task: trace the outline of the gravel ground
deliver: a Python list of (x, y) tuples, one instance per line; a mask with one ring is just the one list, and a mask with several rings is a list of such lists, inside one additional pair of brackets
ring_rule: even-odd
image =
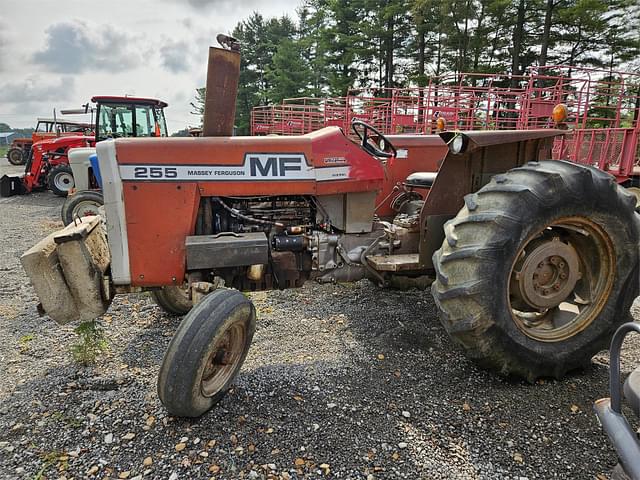
[[(0, 363), (0, 478), (149, 478), (168, 479), (217, 478), (294, 478), (315, 477), (350, 478), (553, 479), (604, 479), (617, 460), (592, 412), (592, 402), (607, 393), (608, 358), (605, 352), (596, 357), (591, 368), (560, 381), (541, 381), (534, 385), (504, 379), (477, 369), (449, 340), (439, 323), (430, 293), (383, 291), (366, 282), (343, 286), (306, 285), (303, 289), (253, 294), (259, 317), (253, 346), (235, 387), (219, 406), (195, 422), (168, 417), (156, 396), (156, 377), (163, 352), (180, 320), (166, 315), (145, 295), (119, 296), (102, 320), (111, 350), (92, 368), (75, 365), (68, 350), (76, 338), (72, 326), (58, 326), (51, 320), (37, 316), (35, 295), (19, 264), (18, 256), (48, 232), (58, 228), (61, 199), (47, 192), (0, 200)], [(640, 343), (627, 347), (623, 369), (628, 372), (640, 359)], [(0, 174), (19, 171), (0, 160)], [(634, 306), (634, 316), (640, 319), (640, 307)]]

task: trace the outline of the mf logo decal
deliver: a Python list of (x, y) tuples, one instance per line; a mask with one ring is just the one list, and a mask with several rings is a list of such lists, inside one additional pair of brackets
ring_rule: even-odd
[(308, 166), (304, 155), (289, 155), (267, 154), (247, 154), (245, 157), (245, 165), (249, 163), (249, 176), (253, 178), (270, 178), (279, 177), (289, 179), (314, 179), (313, 168)]
[(223, 165), (119, 165), (120, 176), (123, 181), (236, 181), (257, 180), (261, 181), (286, 180), (315, 180), (319, 181), (349, 179), (350, 166), (333, 167), (317, 169), (308, 164), (305, 154), (275, 153), (246, 153), (243, 164), (239, 166)]

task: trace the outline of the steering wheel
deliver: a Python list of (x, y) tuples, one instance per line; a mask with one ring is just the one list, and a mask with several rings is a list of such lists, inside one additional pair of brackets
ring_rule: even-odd
[[(397, 157), (397, 150), (389, 140), (378, 130), (372, 126), (360, 120), (353, 120), (351, 123), (351, 128), (361, 141), (362, 148), (373, 156), (387, 158)], [(385, 145), (381, 148), (373, 142), (369, 133), (372, 132), (379, 138), (379, 145)], [(382, 148), (389, 148), (393, 153), (386, 152)], [(361, 131), (356, 127), (362, 127), (362, 131)]]

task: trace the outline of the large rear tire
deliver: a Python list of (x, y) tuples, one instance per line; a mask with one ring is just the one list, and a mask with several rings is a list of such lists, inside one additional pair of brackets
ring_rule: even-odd
[(495, 177), (476, 193), (465, 196), (465, 204), (456, 217), (445, 225), (445, 242), (433, 257), (437, 277), (432, 287), (432, 294), (441, 313), (441, 321), (448, 333), (465, 349), (467, 354), (486, 367), (532, 380), (549, 376), (559, 378), (569, 371), (588, 364), (593, 355), (606, 347), (617, 326), (627, 321), (631, 304), (638, 293), (639, 282), (638, 267), (639, 218), (634, 212), (635, 198), (616, 184), (613, 177), (597, 169), (560, 161), (533, 162)]
[(256, 314), (254, 306), (246, 297), (236, 290), (218, 289), (203, 298), (182, 321), (167, 349), (160, 370), (158, 380), (158, 394), (161, 401), (171, 415), (183, 417), (199, 417), (223, 398), (237, 375), (246, 357), (255, 330)]
[(10, 164), (18, 166), (26, 164), (26, 160), (23, 149), (19, 147), (11, 147), (7, 152), (6, 156)]
[(74, 187), (73, 173), (69, 165), (61, 164), (52, 168), (48, 176), (47, 181), (48, 187), (55, 195), (65, 197), (67, 196), (70, 189)]
[(162, 308), (167, 313), (171, 315), (182, 316), (187, 314), (193, 307), (193, 303), (189, 295), (188, 290), (181, 286), (166, 286), (161, 288), (163, 289), (153, 291), (152, 295), (156, 304)]
[(67, 197), (62, 207), (61, 212), (62, 220), (65, 226), (71, 224), (75, 218), (91, 215), (97, 215), (100, 207), (105, 203), (101, 192), (90, 190), (86, 190), (84, 191), (77, 192), (72, 195)]

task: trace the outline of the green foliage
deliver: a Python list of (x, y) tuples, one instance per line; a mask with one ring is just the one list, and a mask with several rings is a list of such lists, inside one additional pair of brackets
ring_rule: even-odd
[(265, 74), (268, 82), (271, 86), (267, 93), (268, 100), (272, 103), (279, 103), (286, 98), (290, 98), (300, 96), (304, 96), (307, 92), (307, 86), (310, 76), (310, 71), (305, 61), (301, 44), (290, 39), (286, 38), (279, 45), (276, 52), (273, 57), (271, 65), (267, 66)]
[(170, 135), (172, 137), (188, 137), (190, 136), (189, 132), (189, 128), (184, 128), (186, 129), (182, 129), (175, 132)]
[(77, 341), (72, 345), (71, 350), (74, 360), (79, 363), (86, 366), (94, 364), (99, 355), (108, 351), (108, 344), (103, 329), (97, 321), (82, 322), (74, 331), (78, 336)]
[[(200, 122), (200, 126), (202, 126), (205, 107), (206, 91), (206, 87), (196, 88), (196, 92), (193, 100), (190, 104), (192, 108), (191, 114), (199, 116)], [(171, 136), (177, 136), (173, 135)], [(178, 136), (182, 135), (177, 135)]]
[(31, 332), (20, 337), (19, 342), (19, 347), (20, 353), (26, 353), (29, 349), (30, 342), (36, 337)]

